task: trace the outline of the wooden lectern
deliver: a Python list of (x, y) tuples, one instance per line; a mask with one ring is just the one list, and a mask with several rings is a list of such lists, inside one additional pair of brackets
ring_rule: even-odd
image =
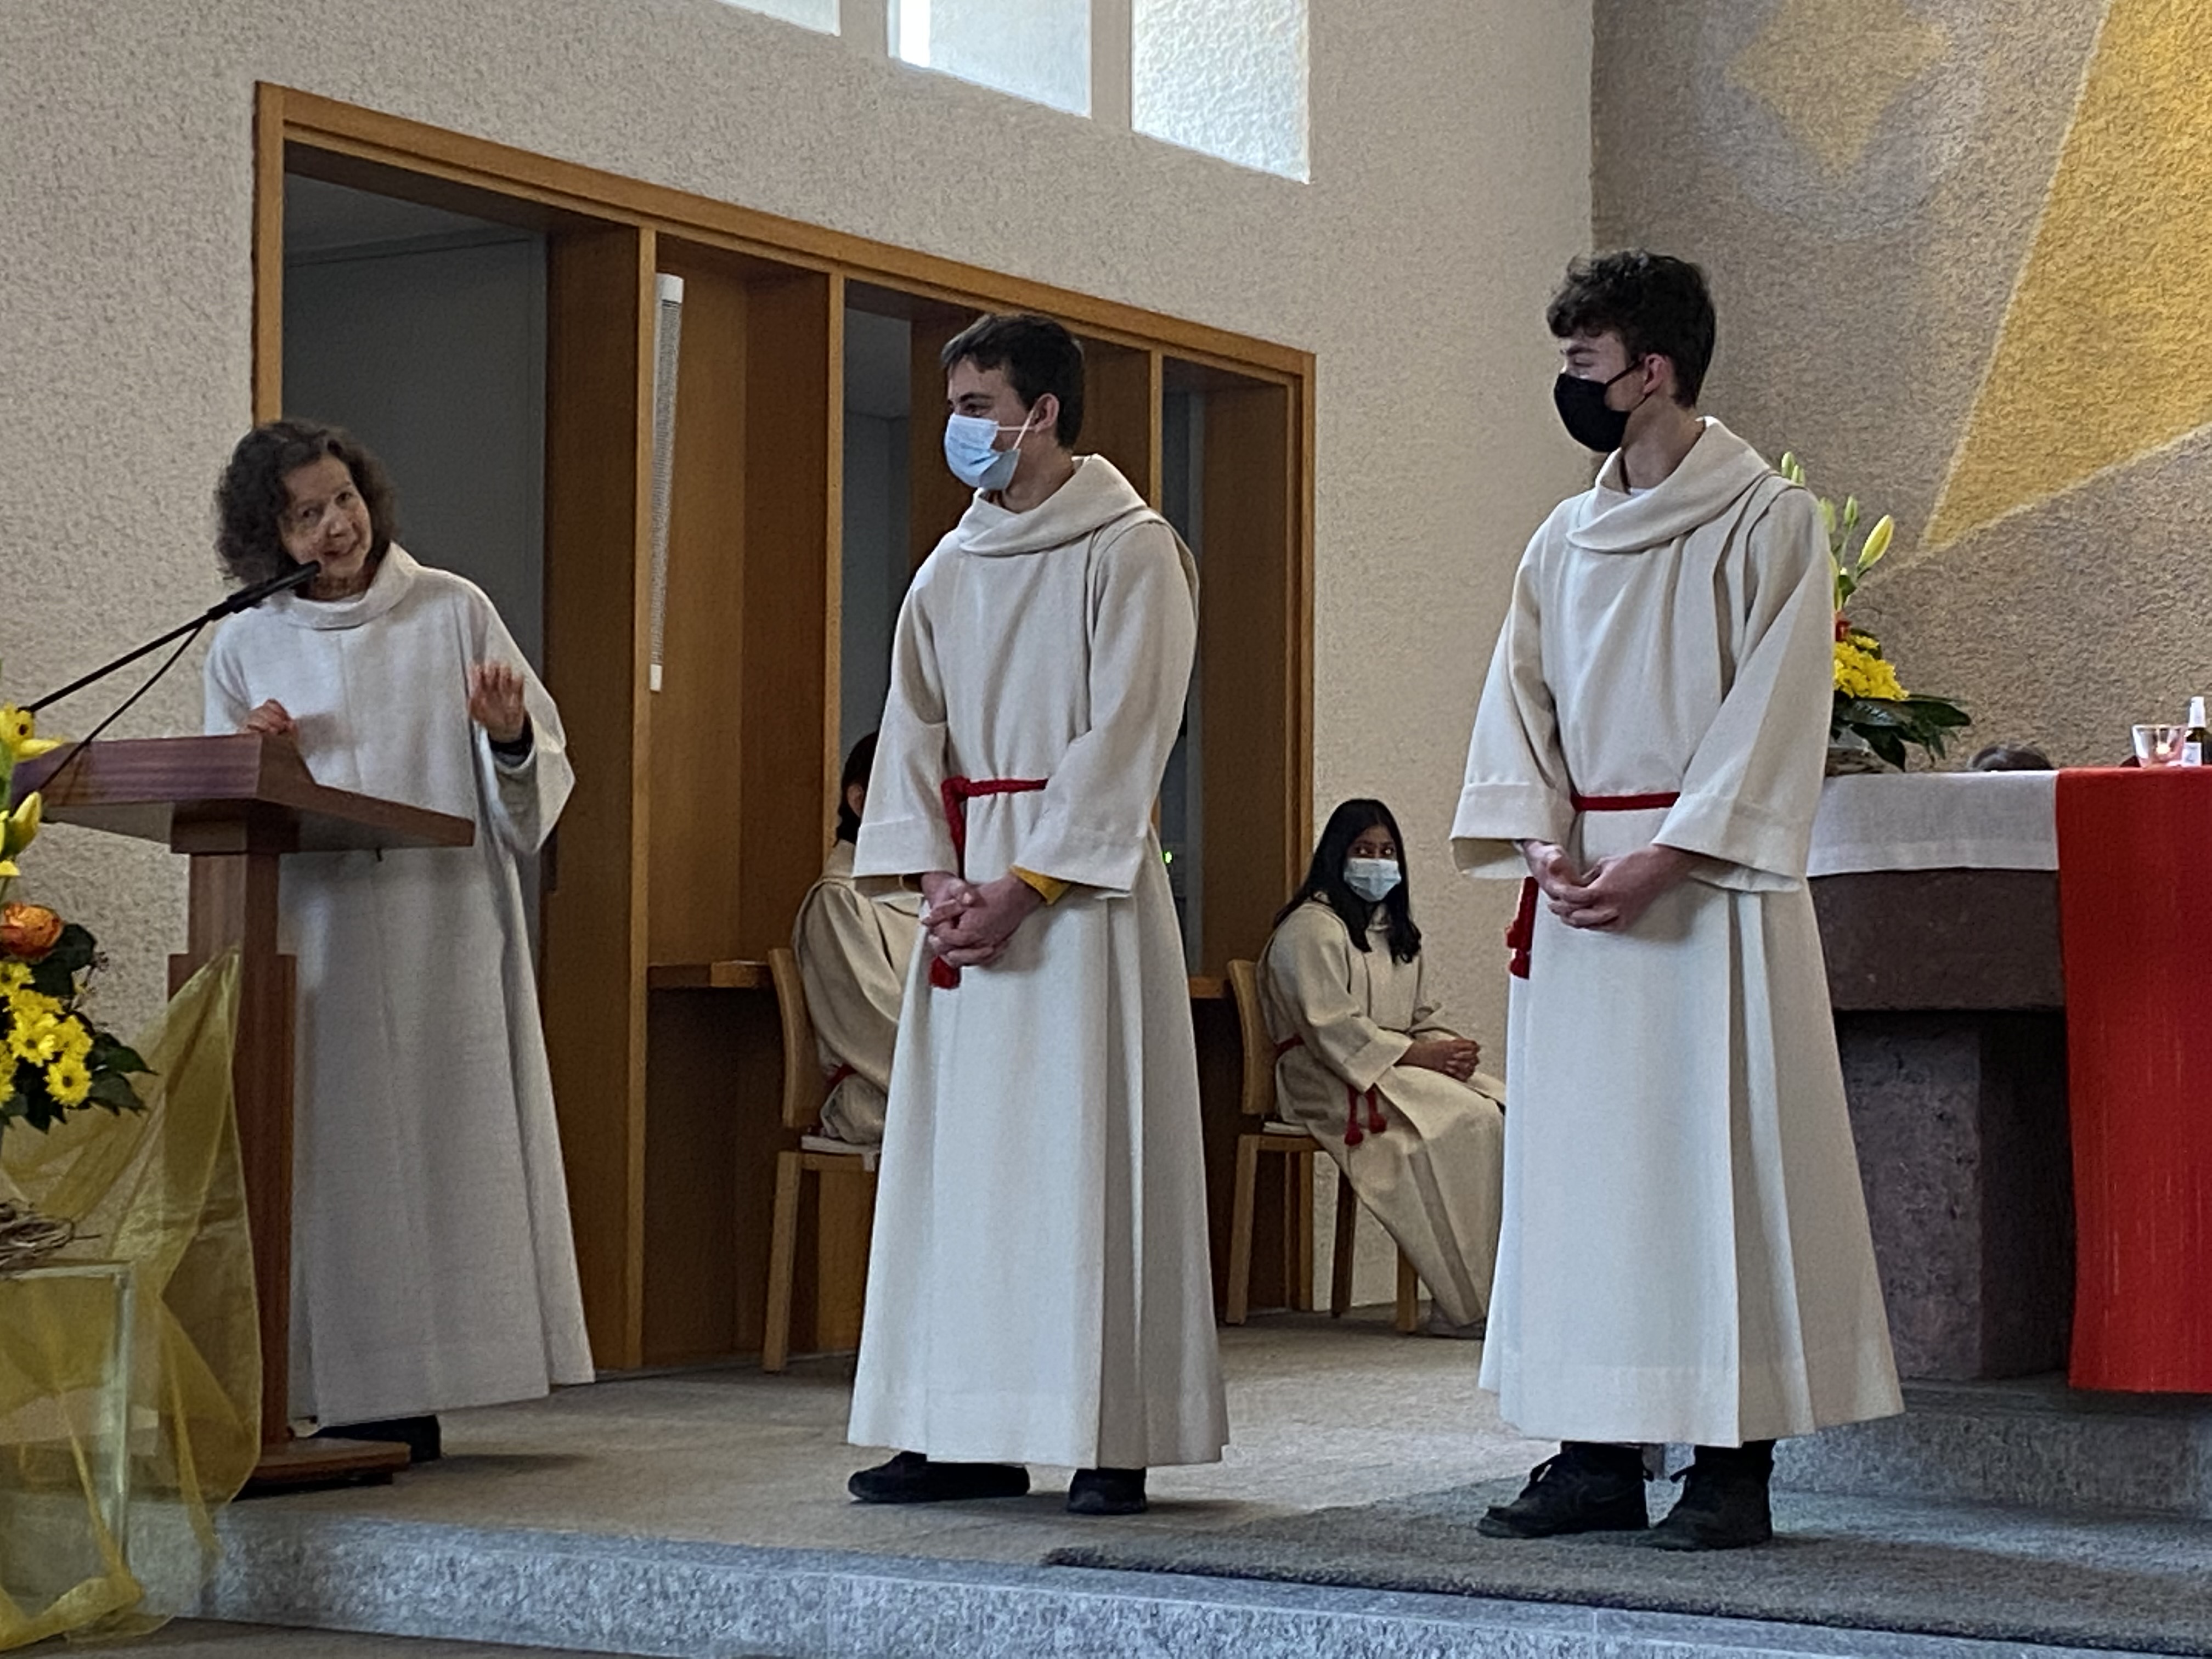
[(233, 1082), (258, 1292), (262, 1360), (262, 1457), (252, 1479), (258, 1485), (302, 1484), (384, 1474), (409, 1462), (405, 1449), (392, 1443), (293, 1438), (288, 1424), (295, 996), (293, 958), (278, 954), (277, 902), (280, 860), (295, 852), (469, 846), (475, 834), (470, 820), (316, 784), (291, 739), (243, 735), (95, 742), (79, 754), (69, 747), (15, 769), (15, 797), (43, 789), (46, 819), (161, 842), (190, 859), (188, 951), (170, 960), (171, 992), (228, 947), (239, 945), (242, 956)]

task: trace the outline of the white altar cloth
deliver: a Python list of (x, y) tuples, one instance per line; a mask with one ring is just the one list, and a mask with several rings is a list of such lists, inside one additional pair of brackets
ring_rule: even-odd
[(1830, 778), (1825, 785), (1813, 835), (1807, 872), (1811, 878), (1857, 872), (1966, 868), (2056, 871), (2057, 865), (2055, 815), (2055, 771), (1870, 774)]

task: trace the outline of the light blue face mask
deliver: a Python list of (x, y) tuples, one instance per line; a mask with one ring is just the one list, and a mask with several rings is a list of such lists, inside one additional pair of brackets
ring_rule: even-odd
[[(949, 469), (963, 483), (984, 491), (1000, 491), (1012, 482), (1020, 459), (1019, 442), (1030, 428), (1031, 421), (1025, 421), (1020, 428), (1003, 428), (988, 417), (955, 414), (948, 416), (944, 439), (944, 453)], [(994, 447), (999, 433), (1009, 430), (1018, 433), (1014, 445), (1002, 450)]]
[(1342, 872), (1345, 884), (1356, 894), (1370, 903), (1381, 903), (1402, 881), (1402, 867), (1396, 859), (1363, 858), (1352, 857), (1346, 860)]

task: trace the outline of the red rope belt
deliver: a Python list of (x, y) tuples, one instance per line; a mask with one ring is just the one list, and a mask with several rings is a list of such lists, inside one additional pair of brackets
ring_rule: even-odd
[[(1343, 1138), (1347, 1148), (1362, 1144), (1366, 1133), (1381, 1133), (1387, 1130), (1387, 1123), (1379, 1104), (1379, 1084), (1363, 1092), (1347, 1082), (1346, 1087), (1347, 1103), (1347, 1118)], [(1274, 1051), (1277, 1058), (1305, 1044), (1302, 1036), (1293, 1036), (1277, 1043)], [(1363, 1100), (1366, 1109), (1367, 1127), (1364, 1132), (1360, 1121), (1360, 1109)]]
[[(1523, 881), (1516, 915), (1504, 939), (1510, 951), (1509, 973), (1523, 980), (1529, 976), (1530, 950), (1533, 944), (1539, 889), (1533, 877)], [(1577, 813), (1668, 810), (1680, 799), (1679, 793), (1656, 793), (1632, 795), (1592, 797), (1576, 793), (1570, 799)]]
[(841, 1064), (825, 1074), (825, 1091), (832, 1092), (845, 1081), (856, 1074), (855, 1069), (851, 1064)]
[[(964, 856), (967, 841), (966, 802), (975, 798), (1036, 792), (1047, 787), (1047, 780), (995, 779), (976, 780), (957, 776), (947, 777), (940, 786), (940, 797), (955, 854), (956, 873), (964, 876)], [(929, 983), (939, 989), (955, 988), (960, 982), (960, 970), (940, 957), (933, 957), (929, 969)]]

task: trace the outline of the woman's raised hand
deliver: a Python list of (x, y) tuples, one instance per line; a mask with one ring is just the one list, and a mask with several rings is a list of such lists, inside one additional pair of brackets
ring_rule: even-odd
[(247, 714), (241, 728), (242, 732), (275, 737), (296, 737), (296, 723), (283, 705), (274, 698), (262, 702)]
[(468, 708), (471, 719), (483, 727), (495, 742), (512, 743), (522, 735), (526, 717), (523, 678), (517, 669), (503, 662), (487, 662), (472, 665), (467, 672)]

